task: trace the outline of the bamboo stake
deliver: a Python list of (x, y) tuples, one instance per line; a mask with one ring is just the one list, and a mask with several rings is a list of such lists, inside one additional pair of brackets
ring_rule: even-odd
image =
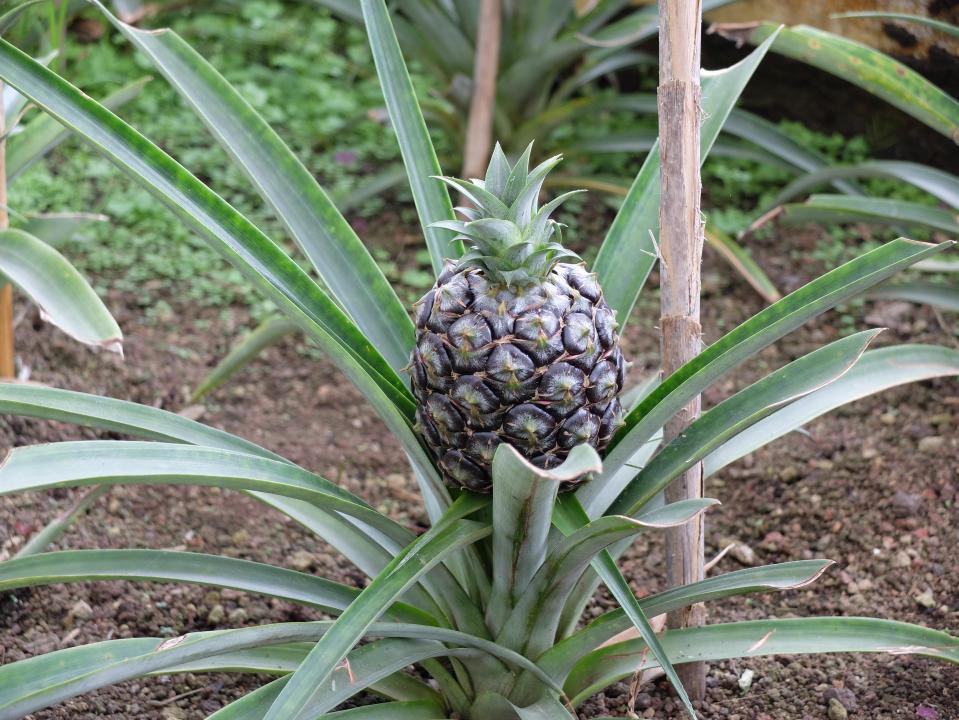
[(481, 0), (474, 66), (473, 87), (464, 153), (463, 178), (482, 177), (492, 151), (493, 141), (493, 121), (495, 106), (501, 27), (501, 0)]
[[(13, 325), (13, 301), (12, 288), (10, 284), (4, 284), (0, 291), (0, 378), (13, 378), (15, 374)], [(0, 83), (0, 230), (6, 230), (9, 224), (6, 169), (5, 111), (2, 94), (4, 84)]]
[[(659, 0), (659, 26), (660, 30), (658, 103), (661, 162), (660, 236), (661, 268), (661, 334), (662, 372), (667, 376), (699, 353), (701, 341), (700, 308), (701, 261), (704, 233), (700, 210), (701, 183), (700, 168), (700, 140), (701, 100), (700, 76), (701, 0)], [(704, 576), (704, 527), (701, 515), (685, 525), (667, 531), (666, 544), (667, 579), (670, 586), (678, 586), (702, 580)], [(703, 495), (702, 464), (697, 464), (672, 483), (666, 490), (667, 503)], [(705, 695), (705, 663), (679, 664), (677, 671), (691, 699), (702, 700)], [(700, 415), (701, 401), (698, 396), (665, 425), (665, 441), (681, 437), (684, 429)], [(699, 604), (668, 614), (668, 624), (671, 629), (704, 625), (705, 607)]]

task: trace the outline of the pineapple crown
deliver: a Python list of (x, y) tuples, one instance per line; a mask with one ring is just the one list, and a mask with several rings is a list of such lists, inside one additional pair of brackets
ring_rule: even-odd
[(432, 226), (453, 230), (468, 245), (468, 250), (458, 261), (457, 270), (473, 267), (482, 268), (490, 282), (524, 286), (543, 280), (557, 263), (565, 259), (579, 260), (579, 256), (562, 246), (562, 225), (549, 217), (567, 198), (583, 190), (569, 191), (539, 208), (539, 195), (547, 173), (560, 162), (561, 156), (551, 157), (529, 171), (529, 161), (532, 148), (531, 143), (512, 166), (498, 142), (495, 147), (484, 179), (465, 180), (449, 177), (437, 178), (459, 191), (473, 203), (475, 207), (456, 207), (457, 212), (465, 219), (435, 222)]

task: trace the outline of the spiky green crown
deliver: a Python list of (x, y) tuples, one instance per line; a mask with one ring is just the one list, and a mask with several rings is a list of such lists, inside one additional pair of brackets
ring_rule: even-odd
[(484, 179), (465, 180), (448, 177), (438, 177), (468, 198), (475, 206), (455, 208), (465, 220), (441, 221), (433, 225), (455, 231), (458, 239), (464, 240), (469, 249), (459, 261), (457, 268), (480, 267), (490, 282), (522, 286), (544, 280), (558, 261), (571, 259), (579, 260), (578, 256), (561, 245), (561, 225), (549, 217), (568, 197), (582, 190), (567, 192), (539, 208), (539, 194), (547, 174), (561, 160), (561, 156), (552, 157), (529, 171), (529, 163), (532, 143), (512, 166), (497, 142)]

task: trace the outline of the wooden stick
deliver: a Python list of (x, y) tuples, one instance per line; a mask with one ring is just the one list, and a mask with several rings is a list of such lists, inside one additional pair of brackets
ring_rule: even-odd
[[(700, 304), (701, 262), (704, 233), (700, 210), (701, 183), (700, 168), (701, 89), (700, 82), (701, 5), (699, 0), (659, 0), (660, 47), (659, 52), (660, 80), (658, 89), (659, 133), (661, 157), (660, 241), (661, 263), (661, 347), (663, 376), (669, 375), (699, 353), (701, 342)], [(701, 515), (685, 525), (667, 531), (666, 542), (667, 579), (670, 586), (679, 586), (704, 579), (704, 527)], [(702, 464), (697, 464), (672, 483), (666, 490), (667, 503), (703, 495)], [(679, 664), (677, 671), (691, 699), (702, 700), (705, 695), (705, 663)], [(701, 401), (698, 396), (668, 422), (665, 429), (665, 441), (681, 438), (684, 429), (700, 415)], [(671, 629), (704, 625), (705, 607), (699, 604), (668, 614), (668, 624)]]
[(464, 153), (463, 178), (482, 177), (492, 151), (493, 141), (493, 122), (496, 99), (496, 82), (497, 78), (501, 28), (501, 11), (500, 0), (481, 0), (474, 66), (473, 87)]
[[(0, 378), (13, 378), (15, 373), (13, 326), (13, 302), (12, 287), (6, 283), (0, 290)], [(5, 110), (2, 96), (3, 84), (0, 82), (0, 230), (8, 229), (9, 223), (9, 216), (7, 208), (6, 145), (5, 135), (6, 131), (4, 114)]]

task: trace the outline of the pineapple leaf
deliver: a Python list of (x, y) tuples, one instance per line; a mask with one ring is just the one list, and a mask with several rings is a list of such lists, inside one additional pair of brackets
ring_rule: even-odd
[[(663, 638), (663, 646), (671, 659), (687, 661), (706, 660), (711, 661), (744, 657), (833, 652), (869, 652), (920, 655), (959, 664), (959, 639), (942, 632), (910, 624), (872, 618), (846, 617), (809, 617), (736, 622), (670, 631)], [(570, 675), (565, 687), (574, 704), (581, 702), (610, 683), (656, 665), (658, 661), (649, 657), (644, 643), (638, 639), (605, 646), (582, 658)]]
[(494, 148), (487, 170), (484, 182), (484, 188), (496, 196), (502, 197), (505, 192), (507, 182), (509, 178), (510, 166), (507, 158), (499, 142), (496, 142)]
[(881, 329), (860, 332), (821, 347), (766, 376), (710, 409), (686, 428), (682, 434), (664, 447), (630, 482), (607, 512), (632, 516), (682, 472), (689, 468), (726, 440), (770, 414), (779, 407), (828, 385), (844, 375), (856, 364), (871, 341), (880, 333)]
[(959, 375), (959, 350), (939, 346), (914, 344), (883, 348), (866, 352), (851, 370), (833, 383), (800, 399), (781, 409), (728, 440), (704, 458), (704, 475), (712, 475), (730, 463), (788, 433), (799, 429), (816, 417), (848, 403), (895, 386), (936, 377)]

